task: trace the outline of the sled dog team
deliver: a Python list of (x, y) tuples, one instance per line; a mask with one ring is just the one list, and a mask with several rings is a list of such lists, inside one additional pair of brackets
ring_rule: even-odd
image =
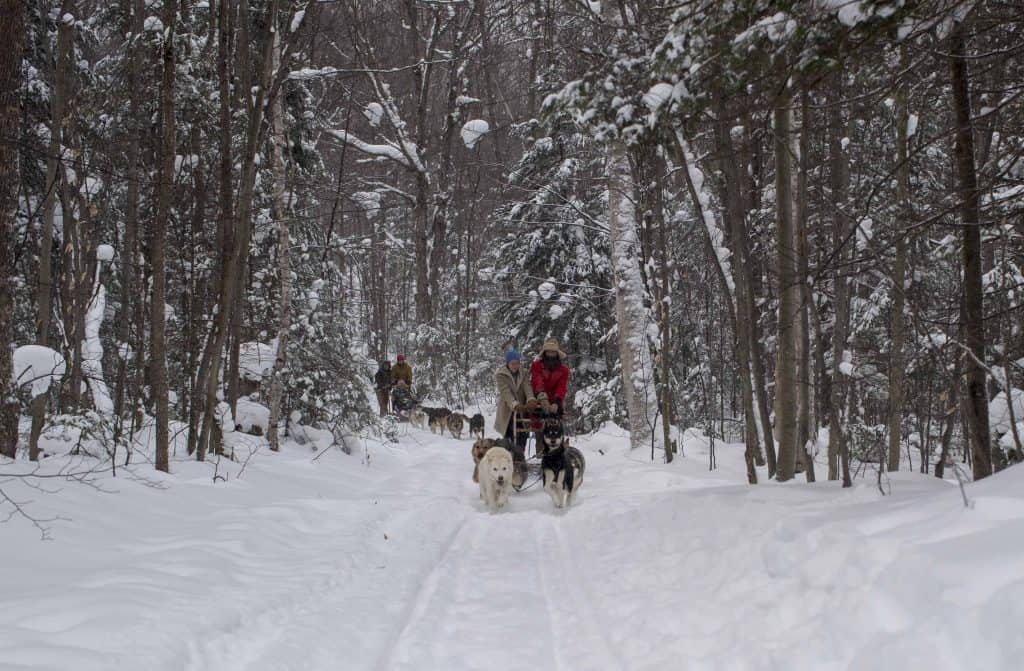
[[(479, 484), (481, 498), (491, 513), (498, 513), (507, 503), (512, 489), (519, 489), (525, 484), (527, 469), (523, 453), (503, 439), (479, 438), (473, 445), (471, 452), (474, 463), (473, 480)], [(556, 508), (571, 506), (582, 483), (585, 469), (585, 461), (581, 451), (568, 444), (560, 420), (550, 419), (545, 422), (539, 436), (538, 453), (541, 457), (541, 470), (544, 490), (548, 492)]]
[(447, 430), (453, 438), (460, 439), (467, 424), (471, 435), (476, 438), (472, 451), (474, 466), (473, 481), (479, 483), (481, 498), (493, 514), (505, 506), (512, 488), (519, 489), (525, 483), (527, 472), (525, 449), (530, 431), (536, 430), (537, 454), (541, 456), (542, 483), (558, 509), (571, 505), (582, 480), (585, 464), (582, 453), (567, 443), (562, 422), (570, 370), (563, 361), (566, 356), (555, 339), (548, 339), (543, 344), (538, 358), (531, 363), (528, 371), (523, 368), (520, 353), (514, 348), (505, 351), (504, 363), (495, 370), (494, 377), (498, 401), (494, 428), (503, 438), (485, 439), (485, 419), (479, 412), (472, 417), (445, 408), (421, 406), (411, 393), (412, 371), (401, 354), (394, 369), (385, 359), (374, 377), (382, 416), (389, 413), (389, 402), (394, 413), (407, 419), (415, 427), (442, 434)]
[(521, 488), (526, 478), (525, 448), (529, 432), (516, 426), (517, 417), (529, 416), (539, 410), (546, 419), (537, 434), (537, 452), (542, 458), (541, 468), (544, 487), (558, 509), (571, 505), (582, 480), (585, 463), (579, 450), (569, 445), (564, 434), (562, 420), (567, 387), (570, 371), (563, 361), (565, 354), (555, 339), (547, 339), (541, 348), (540, 356), (530, 365), (529, 374), (522, 368), (520, 353), (513, 348), (505, 352), (503, 365), (498, 366), (494, 374), (497, 397), (497, 409), (494, 427), (503, 437), (501, 441), (479, 438), (474, 445), (472, 453), (475, 464), (474, 481), (479, 483), (481, 497), (492, 514), (502, 509), (507, 502), (511, 488)]
[(420, 406), (413, 406), (407, 414), (410, 423), (419, 429), (429, 428), (431, 432), (443, 434), (447, 430), (455, 439), (461, 439), (464, 429), (468, 424), (470, 436), (483, 437), (485, 421), (482, 414), (477, 413), (472, 417), (443, 408)]

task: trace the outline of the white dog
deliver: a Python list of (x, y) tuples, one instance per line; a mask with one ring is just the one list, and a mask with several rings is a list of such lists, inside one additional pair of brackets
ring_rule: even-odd
[(514, 470), (512, 454), (506, 448), (496, 446), (488, 450), (478, 465), (478, 472), (481, 498), (485, 503), (492, 514), (502, 509), (507, 503), (512, 485), (512, 478)]

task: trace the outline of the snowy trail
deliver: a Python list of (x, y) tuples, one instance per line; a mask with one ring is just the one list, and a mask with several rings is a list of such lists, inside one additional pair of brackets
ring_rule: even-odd
[[(423, 539), (423, 551), (411, 565), (405, 552), (397, 558), (404, 564), (398, 575), (381, 564), (375, 567), (340, 564), (334, 577), (313, 573), (297, 597), (274, 605), (256, 604), (235, 626), (206, 639), (190, 651), (189, 669), (336, 669), (340, 660), (358, 663), (352, 668), (407, 669), (483, 669), (527, 667), (543, 669), (628, 668), (620, 662), (607, 667), (613, 658), (604, 642), (607, 635), (581, 600), (564, 538), (559, 528), (563, 515), (556, 515), (539, 486), (517, 496), (515, 505), (525, 510), (492, 516), (484, 512), (469, 477), (468, 441), (428, 438), (417, 447), (427, 453), (379, 484), (381, 515), (360, 528), (361, 536), (318, 551), (328, 553), (368, 544), (372, 536), (388, 533), (390, 543), (417, 529), (431, 529), (433, 539)], [(359, 612), (357, 627), (347, 633), (338, 623), (352, 624), (346, 613)], [(443, 519), (436, 514), (439, 508), (448, 511)]]
[(331, 452), (314, 464), (307, 449), (292, 445), (280, 455), (258, 455), (243, 478), (213, 485), (208, 466), (178, 462), (164, 492), (121, 477), (114, 496), (72, 487), (37, 503), (75, 520), (58, 528), (53, 543), (40, 543), (29, 528), (0, 527), (18, 547), (0, 581), (0, 670), (153, 671), (489, 670), (612, 671), (681, 668), (702, 670), (829, 671), (891, 668), (893, 659), (911, 659), (908, 669), (1015, 669), (1024, 646), (1015, 624), (1024, 620), (1024, 544), (1005, 541), (1024, 537), (1024, 472), (1009, 471), (971, 489), (975, 510), (964, 511), (957, 491), (946, 483), (907, 474), (894, 480), (894, 496), (881, 498), (871, 483), (844, 491), (827, 484), (744, 487), (741, 449), (719, 448), (720, 470), (708, 473), (699, 442), (686, 445), (689, 457), (667, 467), (628, 451), (625, 439), (614, 430), (578, 441), (588, 460), (587, 476), (575, 507), (557, 512), (539, 486), (513, 496), (505, 513), (486, 514), (471, 478), (470, 443), (411, 430), (397, 446), (372, 444), (368, 456)]

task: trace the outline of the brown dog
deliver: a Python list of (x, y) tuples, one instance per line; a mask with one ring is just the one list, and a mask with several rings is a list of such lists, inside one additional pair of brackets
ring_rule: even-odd
[(461, 439), (461, 435), (468, 418), (464, 415), (460, 413), (453, 413), (446, 418), (447, 427), (453, 438)]
[(479, 480), (479, 471), (478, 473), (479, 464), (488, 450), (495, 446), (495, 440), (491, 439), (481, 438), (474, 442), (471, 451), (472, 457), (474, 461), (473, 482), (478, 484)]
[(432, 433), (436, 433), (443, 434), (447, 426), (447, 417), (452, 414), (450, 410), (446, 408), (441, 408), (421, 407), (422, 411), (428, 416), (428, 427)]

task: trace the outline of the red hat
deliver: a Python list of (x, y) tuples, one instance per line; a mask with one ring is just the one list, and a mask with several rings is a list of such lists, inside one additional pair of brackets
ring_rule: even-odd
[(397, 357), (397, 361), (401, 362), (404, 361), (405, 361), (405, 356), (401, 354), (400, 353)]

